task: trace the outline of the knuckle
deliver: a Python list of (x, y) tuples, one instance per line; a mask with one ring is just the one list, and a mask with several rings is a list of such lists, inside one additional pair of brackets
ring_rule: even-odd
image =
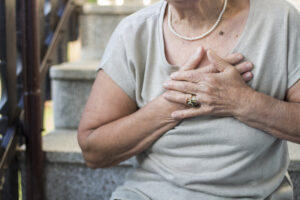
[(193, 80), (195, 76), (194, 73), (189, 73), (188, 72), (187, 77), (189, 80)]
[(181, 100), (185, 103), (190, 99), (190, 95), (185, 95), (185, 97)]
[(227, 70), (231, 73), (237, 73), (238, 72), (236, 68), (232, 67)]
[(202, 90), (201, 86), (197, 85), (198, 86), (194, 87), (193, 92), (197, 93), (201, 93), (202, 91)]
[(200, 92), (209, 93), (211, 90), (210, 86), (209, 88), (205, 83), (199, 83), (198, 86), (198, 88)]
[(206, 112), (209, 113), (213, 113), (215, 109), (214, 108), (213, 106), (209, 106), (206, 108)]
[(205, 93), (210, 94), (214, 93), (213, 92), (213, 89), (210, 87), (206, 86), (204, 87)]
[(206, 100), (206, 104), (210, 106), (214, 105), (215, 102), (214, 101), (211, 97), (207, 97)]
[(239, 75), (242, 73), (240, 72), (235, 68), (229, 68), (227, 71), (227, 75), (232, 76)]
[(177, 117), (182, 119), (183, 117), (184, 119), (185, 115), (184, 113), (179, 113), (178, 112)]
[(216, 65), (211, 65), (213, 64), (209, 65), (209, 72), (216, 72), (217, 70), (218, 69), (214, 66)]
[(217, 81), (215, 77), (208, 77), (207, 80), (208, 84), (212, 85), (216, 85), (217, 83)]
[(182, 89), (185, 91), (189, 90), (188, 89), (188, 85), (186, 84), (182, 84)]
[(170, 98), (171, 94), (171, 91), (166, 91), (163, 95), (164, 98)]
[(206, 76), (205, 78), (205, 82), (209, 82), (208, 83), (213, 81), (214, 78), (211, 76)]

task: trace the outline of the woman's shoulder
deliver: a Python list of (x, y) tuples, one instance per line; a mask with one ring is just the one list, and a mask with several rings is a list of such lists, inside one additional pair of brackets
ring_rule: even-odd
[(285, 0), (250, 0), (250, 2), (252, 2), (255, 11), (253, 13), (252, 17), (257, 25), (260, 25), (260, 28), (264, 28), (262, 27), (268, 28), (273, 27), (274, 30), (283, 31), (293, 29), (299, 29), (297, 25), (300, 23), (300, 13), (298, 9), (289, 1)]
[(157, 25), (162, 9), (164, 5), (164, 1), (160, 1), (144, 8), (126, 17), (119, 23), (118, 28), (123, 33), (132, 33), (139, 30), (140, 29), (150, 29), (153, 25)]
[(294, 4), (291, 3), (291, 1), (285, 0), (253, 0), (251, 1), (255, 1), (256, 4), (259, 4), (258, 8), (261, 9), (264, 14), (271, 14), (275, 15), (279, 17), (282, 17), (283, 15), (287, 15), (291, 13), (295, 13), (299, 14), (299, 9), (298, 11)]
[(143, 20), (147, 20), (149, 18), (154, 18), (159, 16), (162, 8), (164, 4), (164, 1), (162, 0), (146, 7), (141, 9), (138, 11), (132, 14), (125, 18), (132, 20), (139, 20), (137, 21)]

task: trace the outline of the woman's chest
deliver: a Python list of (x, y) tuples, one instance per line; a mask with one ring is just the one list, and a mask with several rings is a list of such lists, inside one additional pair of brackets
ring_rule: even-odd
[[(163, 28), (164, 40), (164, 52), (167, 60), (170, 64), (178, 66), (183, 66), (196, 51), (198, 47), (202, 46), (206, 50), (210, 49), (217, 53), (220, 56), (224, 58), (232, 52), (237, 44), (238, 44), (244, 29), (246, 21), (245, 18), (247, 13), (241, 13), (240, 19), (236, 17), (230, 20), (226, 20), (220, 25), (210, 34), (202, 39), (193, 41), (189, 41), (179, 38), (172, 33), (169, 28), (167, 22), (164, 22)], [(201, 62), (200, 61), (199, 66), (204, 66), (208, 64), (207, 56), (205, 55)]]
[[(165, 55), (168, 62), (173, 65), (178, 66), (180, 67), (185, 65), (192, 56), (197, 50), (198, 47), (202, 47), (206, 50), (210, 49), (214, 51), (218, 55), (223, 58), (230, 54), (230, 53), (234, 47), (236, 41), (235, 39), (224, 36), (224, 38), (217, 37), (213, 40), (211, 42), (205, 41), (190, 42), (186, 41), (180, 41), (177, 39), (171, 39), (174, 36), (170, 36), (170, 38), (166, 38), (165, 41)], [(204, 56), (198, 66), (203, 67), (209, 64), (209, 62), (206, 54), (204, 54)]]

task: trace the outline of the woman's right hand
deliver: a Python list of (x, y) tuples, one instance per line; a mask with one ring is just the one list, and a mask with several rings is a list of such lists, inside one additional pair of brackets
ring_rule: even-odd
[[(176, 103), (166, 100), (165, 95), (167, 95), (169, 91), (165, 91), (164, 93), (157, 98), (151, 103), (149, 105), (153, 106), (153, 110), (156, 112), (158, 107), (158, 111), (164, 111), (164, 120), (171, 122), (176, 125), (181, 121), (179, 120), (175, 121), (175, 119), (171, 117), (170, 113), (172, 113), (177, 110), (186, 109), (186, 106), (183, 104)], [(200, 67), (206, 52), (203, 47), (199, 47), (195, 53), (189, 58), (185, 65), (181, 66), (179, 70), (180, 71), (196, 70), (202, 73), (218, 73), (217, 69), (214, 65), (210, 64)], [(234, 65), (241, 75), (245, 82), (249, 81), (254, 77), (251, 71), (253, 68), (253, 63), (246, 61), (242, 62), (244, 58), (242, 54), (234, 53), (236, 54), (231, 54), (227, 56), (224, 60), (232, 65)]]

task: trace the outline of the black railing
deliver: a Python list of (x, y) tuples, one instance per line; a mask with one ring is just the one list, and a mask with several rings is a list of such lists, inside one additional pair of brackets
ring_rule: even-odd
[[(8, 199), (13, 199), (17, 198), (16, 190), (17, 192), (17, 174), (16, 176), (17, 169), (9, 166), (14, 157), (17, 134), (18, 129), (16, 125), (18, 119), (19, 111), (17, 103), (17, 83), (16, 62), (17, 58), (16, 43), (16, 2), (9, 0), (2, 0), (0, 4), (0, 64), (1, 82), (0, 119), (1, 149), (0, 147), (0, 190), (1, 194), (0, 198), (5, 196)], [(4, 185), (6, 189), (5, 194), (2, 193)]]
[[(16, 147), (25, 137), (26, 151), (26, 191), (23, 191), (27, 200), (42, 200), (44, 196), (43, 177), (43, 157), (41, 139), (43, 102), (49, 91), (49, 79), (46, 78), (51, 65), (66, 61), (66, 48), (66, 43), (60, 42), (62, 38), (67, 38), (65, 41), (76, 39), (78, 33), (76, 24), (77, 19), (75, 11), (75, 4), (73, 0), (0, 0), (0, 79), (1, 83), (0, 114), (0, 199), (9, 200), (18, 200), (18, 165), (15, 158)], [(73, 19), (72, 24), (76, 26), (70, 27), (69, 19)], [(71, 35), (65, 33), (76, 33)], [(67, 32), (67, 25), (69, 32)]]

